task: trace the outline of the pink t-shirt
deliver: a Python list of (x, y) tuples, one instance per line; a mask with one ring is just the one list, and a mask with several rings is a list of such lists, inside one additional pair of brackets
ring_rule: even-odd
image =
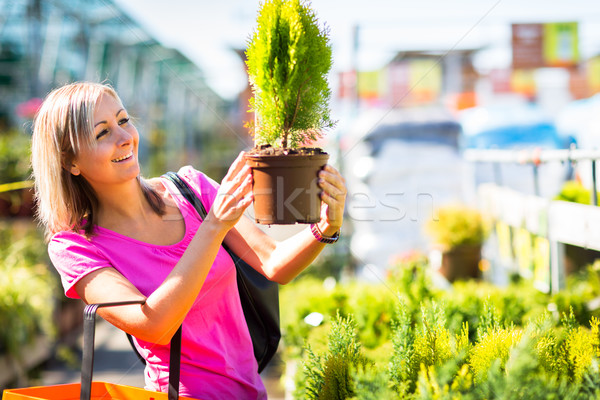
[[(267, 397), (253, 353), (251, 340), (240, 303), (237, 287), (235, 267), (228, 253), (221, 247), (197, 299), (183, 322), (180, 387), (180, 395), (205, 399), (263, 399)], [(90, 240), (75, 232), (67, 231), (55, 234), (49, 244), (49, 254), (53, 264), (60, 274), (65, 293), (68, 297), (79, 298), (73, 286), (83, 277), (91, 272), (104, 267), (113, 267), (128, 279), (143, 295), (148, 296), (159, 287), (183, 254), (201, 223), (199, 216), (192, 205), (183, 198), (172, 183), (165, 179), (166, 185), (176, 202), (184, 218), (186, 229), (184, 238), (178, 243), (166, 246), (154, 245), (138, 241), (98, 226)], [(169, 347), (136, 340), (137, 348), (146, 360), (145, 379), (147, 389), (166, 392), (168, 384)], [(178, 174), (194, 188), (208, 211), (216, 195), (218, 184), (187, 165)]]

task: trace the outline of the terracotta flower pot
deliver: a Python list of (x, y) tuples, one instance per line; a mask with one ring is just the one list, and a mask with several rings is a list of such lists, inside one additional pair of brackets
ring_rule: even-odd
[(318, 185), (318, 173), (326, 164), (330, 156), (326, 153), (321, 154), (309, 154), (265, 155), (249, 154), (246, 162), (253, 170), (253, 188), (255, 220), (261, 224), (281, 224), (314, 223), (320, 221), (321, 200), (319, 195), (321, 190)]
[(456, 280), (461, 280), (473, 278), (479, 278), (481, 274), (480, 271), (479, 264), (481, 260), (481, 245), (461, 245), (445, 251), (442, 254), (442, 262), (440, 272), (448, 281), (453, 282)]

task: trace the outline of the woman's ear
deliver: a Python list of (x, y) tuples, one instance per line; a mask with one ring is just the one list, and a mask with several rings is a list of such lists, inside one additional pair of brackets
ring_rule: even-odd
[(77, 176), (81, 174), (81, 172), (77, 166), (73, 161), (75, 161), (75, 157), (73, 155), (66, 152), (62, 152), (61, 155), (61, 160), (62, 168), (70, 173), (75, 176)]
[(69, 169), (70, 173), (75, 176), (80, 175), (80, 171), (73, 163)]
[(80, 171), (78, 167), (75, 164), (71, 163), (67, 163), (63, 164), (63, 169), (64, 169), (73, 175), (78, 176), (76, 175), (80, 175)]

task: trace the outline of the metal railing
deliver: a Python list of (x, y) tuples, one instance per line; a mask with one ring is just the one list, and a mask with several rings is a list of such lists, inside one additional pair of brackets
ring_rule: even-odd
[[(466, 162), (494, 164), (495, 184), (484, 183), (476, 184), (480, 200), (483, 198), (489, 208), (493, 210), (493, 217), (515, 230), (525, 227), (531, 234), (546, 238), (549, 244), (550, 277), (548, 290), (556, 291), (564, 287), (566, 274), (564, 262), (565, 252), (565, 244), (592, 250), (600, 251), (600, 238), (596, 231), (596, 227), (600, 221), (600, 209), (598, 205), (596, 169), (596, 161), (600, 159), (600, 150), (573, 149), (553, 150), (530, 149), (526, 150), (469, 149), (464, 151), (463, 156)], [(574, 164), (582, 161), (589, 161), (591, 165), (591, 205), (545, 199), (540, 196), (538, 169), (543, 164), (557, 162)], [(509, 188), (503, 184), (501, 177), (497, 176), (501, 164), (511, 164), (530, 165), (533, 170), (535, 196), (529, 196)], [(547, 226), (541, 227), (540, 220), (544, 220)]]
[(575, 163), (579, 161), (591, 161), (592, 183), (592, 205), (598, 205), (597, 190), (596, 167), (596, 160), (600, 159), (600, 150), (570, 149), (556, 149), (544, 150), (537, 148), (524, 150), (509, 150), (487, 149), (483, 150), (475, 149), (468, 149), (464, 151), (463, 156), (466, 161), (475, 162), (483, 162), (497, 164), (506, 163), (521, 164), (523, 165), (528, 164), (532, 166), (534, 175), (534, 189), (537, 196), (540, 192), (539, 187), (539, 176), (538, 171), (541, 164), (552, 162), (568, 162)]

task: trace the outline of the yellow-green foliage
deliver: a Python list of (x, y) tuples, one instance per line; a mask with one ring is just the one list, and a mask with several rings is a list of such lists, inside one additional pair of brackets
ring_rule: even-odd
[(559, 200), (563, 201), (574, 202), (582, 204), (591, 204), (591, 192), (588, 188), (584, 187), (582, 183), (578, 181), (566, 181), (563, 185), (559, 194), (555, 196), (554, 200)]
[(471, 372), (466, 364), (456, 370), (457, 365), (450, 362), (441, 368), (432, 366), (426, 367), (423, 365), (419, 373), (418, 383), (414, 394), (409, 396), (413, 399), (461, 399), (461, 393), (467, 393), (473, 389), (473, 378)]
[(351, 369), (365, 366), (365, 359), (361, 352), (361, 346), (356, 337), (356, 325), (351, 315), (345, 318), (338, 315), (332, 323), (329, 336), (328, 351), (325, 355), (316, 354), (308, 345), (307, 350), (307, 358), (304, 365), (307, 377), (304, 387), (300, 387), (300, 394), (304, 389), (304, 396), (309, 399), (345, 399), (354, 396), (354, 386)]
[(406, 397), (415, 390), (418, 379), (427, 381), (435, 369), (451, 363), (450, 368), (458, 368), (463, 364), (462, 360), (467, 353), (470, 347), (468, 336), (468, 324), (465, 324), (459, 334), (455, 336), (445, 327), (446, 320), (443, 309), (437, 303), (432, 303), (427, 306), (422, 306), (421, 325), (413, 328), (411, 319), (405, 308), (400, 306), (398, 312), (398, 317), (394, 325), (394, 334), (392, 340), (394, 347), (394, 351), (390, 362), (389, 373), (392, 386), (400, 397)]
[(469, 363), (472, 370), (476, 382), (484, 381), (487, 377), (488, 370), (496, 360), (499, 360), (502, 369), (507, 362), (511, 349), (520, 341), (522, 334), (522, 330), (514, 328), (506, 328), (504, 329), (496, 329), (488, 332), (483, 336), (482, 340), (473, 347), (469, 354)]
[(540, 358), (548, 369), (567, 377), (571, 380), (577, 382), (581, 382), (583, 378), (600, 354), (599, 324), (599, 320), (593, 317), (590, 323), (591, 329), (578, 325), (571, 309), (570, 315), (563, 318), (564, 330), (555, 332), (549, 331), (541, 337), (537, 344), (537, 348)]
[(428, 259), (426, 255), (420, 252), (414, 251), (402, 255), (393, 260), (390, 267), (387, 272), (387, 283), (393, 290), (397, 290), (402, 302), (407, 304), (407, 306), (418, 312), (424, 299), (436, 298), (440, 296), (442, 292), (436, 288), (432, 281), (428, 268)]
[[(325, 368), (339, 371), (328, 378), (326, 382), (339, 382), (329, 387), (342, 387), (341, 392), (352, 393), (355, 399), (385, 399), (389, 398), (416, 399), (583, 399), (600, 398), (600, 320), (594, 317), (584, 321), (586, 302), (600, 293), (600, 281), (598, 272), (590, 268), (591, 278), (583, 277), (574, 284), (570, 283), (566, 291), (577, 290), (581, 295), (563, 296), (544, 294), (533, 289), (528, 282), (513, 283), (504, 288), (481, 282), (457, 283), (445, 292), (427, 289), (427, 279), (417, 262), (414, 266), (395, 270), (386, 283), (379, 285), (354, 282), (326, 289), (321, 282), (299, 282), (302, 289), (293, 289), (296, 283), (282, 288), (282, 309), (303, 309), (302, 315), (317, 310), (328, 310), (322, 326), (307, 328), (307, 336), (297, 337), (296, 342), (308, 337), (308, 359), (319, 359), (318, 363), (308, 363), (304, 378), (297, 379), (298, 387)], [(361, 367), (350, 367), (347, 374), (341, 366), (348, 365), (332, 359), (325, 364), (329, 347), (325, 338), (334, 320), (333, 313), (337, 304), (341, 315), (358, 314), (369, 339), (386, 337), (386, 322), (393, 308), (395, 316), (389, 324), (391, 343), (386, 339), (378, 340), (372, 350), (363, 353), (370, 361), (360, 362)], [(549, 302), (565, 316), (561, 319), (558, 312), (547, 312)], [(351, 347), (362, 341), (361, 325), (357, 325), (358, 339)], [(404, 289), (410, 286), (411, 279), (417, 288), (407, 294)], [(551, 303), (559, 298), (568, 298), (568, 301)], [(381, 324), (381, 328), (371, 329), (373, 324)], [(565, 307), (570, 307), (570, 312), (561, 312)], [(285, 324), (294, 325), (292, 319)], [(282, 321), (287, 315), (282, 311)]]
[(368, 348), (375, 348), (390, 338), (391, 327), (390, 323), (398, 298), (389, 290), (385, 290), (379, 285), (355, 282), (342, 285), (337, 284), (333, 287), (329, 287), (320, 280), (308, 277), (301, 279), (294, 283), (281, 288), (280, 293), (280, 302), (286, 311), (281, 313), (281, 324), (284, 334), (286, 345), (295, 347), (289, 350), (298, 354), (310, 332), (315, 328), (304, 322), (304, 318), (314, 312), (323, 314), (323, 324), (332, 321), (338, 312), (342, 315), (352, 314), (357, 325), (357, 330), (361, 343)]
[(471, 280), (455, 282), (450, 290), (445, 293), (443, 297), (448, 320), (448, 328), (452, 331), (459, 330), (464, 322), (469, 322), (471, 340), (475, 340), (475, 330), (481, 325), (482, 319), (486, 313), (486, 308), (491, 307), (496, 310), (502, 310), (502, 319), (518, 326), (523, 326), (530, 320), (537, 318), (546, 312), (546, 305), (549, 300), (548, 295), (537, 290), (528, 281), (520, 281), (505, 287), (500, 287), (487, 282)]
[(464, 245), (479, 245), (484, 242), (488, 234), (489, 229), (480, 211), (476, 209), (460, 204), (443, 206), (437, 209), (435, 214), (436, 218), (429, 220), (426, 225), (426, 230), (436, 244), (442, 245), (446, 249), (450, 249), (457, 246)]
[(329, 102), (331, 95), (327, 80), (327, 75), (332, 65), (332, 53), (327, 30), (319, 26), (317, 18), (307, 1), (293, 0), (264, 0), (257, 18), (257, 27), (249, 41), (246, 53), (249, 78), (253, 92), (251, 107), (258, 117), (258, 124), (253, 128), (256, 144), (269, 144), (275, 147), (296, 147), (304, 142), (314, 140), (321, 134), (320, 130), (334, 125), (330, 118)]
[(586, 328), (579, 326), (568, 333), (565, 345), (566, 352), (568, 356), (567, 360), (572, 371), (574, 380), (579, 381), (582, 379), (584, 374), (591, 365), (598, 348), (597, 343), (597, 335), (595, 335)]
[(417, 359), (420, 365), (431, 366), (440, 366), (452, 356), (451, 341), (451, 334), (445, 326), (445, 317), (443, 309), (434, 303), (431, 308), (422, 310), (422, 326), (417, 331), (414, 346)]
[(280, 292), (280, 302), (282, 309), (280, 317), (282, 330), (284, 334), (284, 339), (287, 347), (292, 346), (291, 351), (298, 355), (307, 337), (314, 327), (307, 324), (304, 320), (308, 315), (314, 312), (321, 313), (324, 317), (324, 323), (330, 321), (336, 314), (338, 310), (344, 315), (348, 309), (348, 293), (344, 286), (326, 287), (322, 280), (307, 277), (298, 280), (291, 284), (281, 287)]

